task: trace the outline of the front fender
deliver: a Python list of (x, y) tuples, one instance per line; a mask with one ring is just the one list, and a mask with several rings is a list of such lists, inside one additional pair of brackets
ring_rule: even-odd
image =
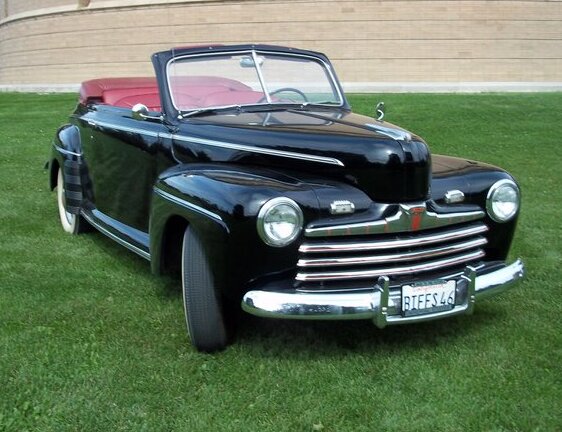
[(313, 220), (318, 214), (318, 201), (310, 186), (292, 178), (267, 170), (216, 164), (185, 164), (169, 169), (161, 174), (154, 187), (150, 224), (151, 251), (153, 271), (159, 274), (167, 251), (166, 244), (170, 232), (174, 232), (174, 226), (182, 220), (193, 227), (204, 243), (215, 278), (226, 286), (239, 286), (259, 275), (277, 273), (296, 267), (298, 241), (284, 248), (273, 248), (264, 244), (259, 237), (256, 228), (256, 217), (262, 205), (271, 198), (285, 196), (293, 199), (301, 206), (306, 220)]

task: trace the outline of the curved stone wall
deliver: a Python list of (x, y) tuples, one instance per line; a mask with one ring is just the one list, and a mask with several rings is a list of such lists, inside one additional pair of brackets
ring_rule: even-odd
[(325, 52), (334, 62), (342, 81), (366, 87), (374, 83), (390, 84), (427, 83), (454, 87), (454, 83), (520, 83), (533, 87), (533, 83), (562, 83), (562, 1), (488, 1), (406, 0), (402, 1), (278, 0), (152, 0), (0, 0), (0, 85), (45, 84), (74, 84), (86, 79), (103, 76), (152, 75), (149, 54), (169, 47), (205, 43), (230, 43), (259, 42), (294, 46)]

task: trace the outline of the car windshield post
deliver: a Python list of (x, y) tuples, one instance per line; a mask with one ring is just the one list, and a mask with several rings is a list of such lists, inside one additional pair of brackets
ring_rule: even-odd
[(255, 50), (251, 50), (253, 51), (251, 52), (254, 63), (258, 77), (268, 104), (272, 103), (268, 88), (267, 87), (264, 79), (259, 61), (257, 54)]

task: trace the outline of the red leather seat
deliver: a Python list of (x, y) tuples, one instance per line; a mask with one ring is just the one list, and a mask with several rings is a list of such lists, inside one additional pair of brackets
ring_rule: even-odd
[(96, 79), (83, 82), (80, 89), (80, 103), (86, 105), (90, 103), (104, 103), (117, 106), (130, 107), (137, 103), (143, 103), (152, 110), (157, 111), (161, 111), (160, 100), (158, 88), (155, 78), (141, 77), (136, 77), (132, 78), (108, 78)]
[[(207, 76), (193, 76), (191, 77), (171, 77), (170, 82), (175, 104), (182, 110), (186, 110), (204, 107), (251, 103), (256, 103), (265, 97), (262, 92), (253, 91), (252, 88), (238, 81), (227, 78)], [(80, 103), (86, 105), (92, 103), (102, 103), (119, 107), (131, 108), (138, 103), (145, 104), (150, 111), (162, 111), (158, 87), (155, 78), (142, 77), (140, 78), (110, 78), (96, 79), (83, 82), (80, 91)]]
[(160, 97), (158, 91), (149, 89), (143, 89), (130, 89), (108, 90), (104, 92), (103, 98), (105, 103), (113, 106), (130, 108), (139, 103), (144, 104), (151, 111), (161, 111), (160, 102)]
[(209, 95), (202, 100), (202, 106), (206, 107), (209, 106), (222, 106), (238, 104), (251, 104), (256, 103), (265, 98), (264, 93), (253, 91), (224, 91), (218, 92)]

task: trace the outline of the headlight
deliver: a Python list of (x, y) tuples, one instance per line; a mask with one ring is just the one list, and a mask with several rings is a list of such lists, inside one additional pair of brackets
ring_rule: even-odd
[(513, 181), (505, 179), (493, 184), (488, 193), (486, 207), (489, 215), (495, 222), (505, 222), (513, 218), (519, 209), (520, 199), (519, 189)]
[(257, 229), (260, 236), (263, 241), (270, 246), (279, 247), (286, 246), (295, 240), (301, 231), (303, 224), (303, 215), (301, 210), (297, 203), (289, 198), (281, 197), (269, 200), (263, 205), (258, 214), (257, 223)]

